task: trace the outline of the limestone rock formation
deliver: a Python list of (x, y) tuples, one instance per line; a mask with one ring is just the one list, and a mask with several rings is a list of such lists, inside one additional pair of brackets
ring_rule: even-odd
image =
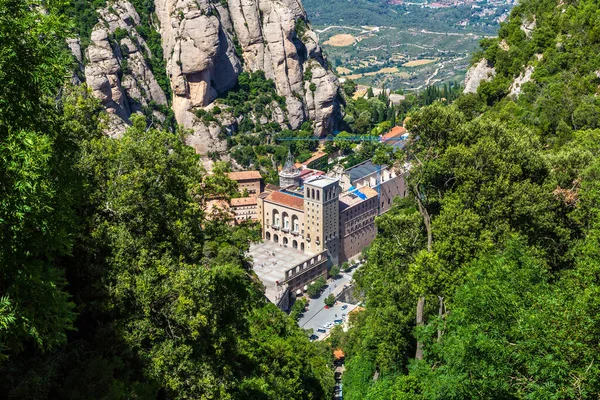
[(528, 66), (513, 82), (509, 88), (510, 92), (510, 96), (518, 97), (521, 92), (522, 85), (530, 81), (531, 81), (534, 70), (534, 66)]
[[(274, 81), (277, 93), (287, 100), (284, 108), (274, 103), (269, 107), (271, 120), (294, 129), (299, 127), (308, 119), (314, 121), (315, 134), (321, 136), (333, 131), (340, 109), (338, 98), (339, 81), (329, 68), (318, 42), (317, 35), (308, 27), (305, 10), (299, 0), (154, 0), (156, 17), (151, 23), (161, 35), (172, 98), (168, 99), (155, 78), (147, 61), (151, 53), (143, 38), (137, 33), (136, 28), (142, 21), (131, 2), (109, 0), (106, 7), (97, 11), (99, 20), (92, 33), (91, 42), (82, 58), (80, 41), (69, 40), (68, 44), (76, 58), (85, 66), (85, 77), (95, 96), (101, 99), (110, 115), (109, 135), (118, 137), (128, 125), (130, 114), (143, 111), (148, 115), (148, 106), (157, 104), (171, 107), (178, 123), (188, 130), (187, 142), (199, 153), (206, 154), (211, 151), (226, 152), (225, 133), (234, 131), (241, 122), (224, 112), (216, 122), (196, 117), (196, 112), (201, 109), (209, 109), (214, 100), (236, 86), (239, 74), (243, 71), (253, 72), (264, 71), (266, 78)], [(153, 114), (158, 122), (166, 118), (154, 108)], [(263, 118), (252, 122), (262, 124), (269, 122)], [(255, 116), (243, 116), (254, 120)]]
[[(193, 131), (188, 141), (201, 153), (212, 150), (219, 150), (222, 146), (216, 143), (210, 127), (195, 118), (192, 110), (208, 106), (216, 96), (233, 88), (242, 70), (253, 71), (263, 70), (267, 78), (275, 82), (278, 94), (286, 97), (287, 119), (292, 128), (297, 128), (310, 117), (315, 123), (315, 134), (324, 135), (332, 129), (338, 107), (337, 100), (338, 83), (336, 77), (327, 67), (315, 33), (310, 30), (306, 23), (306, 14), (299, 0), (230, 0), (226, 1), (206, 0), (155, 0), (157, 16), (160, 22), (164, 51), (167, 56), (167, 68), (173, 91), (173, 109), (178, 122)], [(305, 72), (309, 67), (313, 73), (309, 80)], [(316, 88), (314, 92), (310, 91), (310, 87)]]
[(472, 66), (467, 72), (465, 79), (465, 86), (464, 93), (476, 93), (479, 86), (481, 82), (488, 81), (495, 76), (496, 72), (494, 67), (491, 67), (486, 59), (484, 58), (477, 64)]
[[(127, 127), (130, 115), (135, 112), (140, 112), (152, 102), (166, 106), (168, 102), (165, 94), (158, 84), (144, 57), (144, 52), (151, 53), (145, 42), (138, 34), (135, 28), (141, 21), (133, 5), (126, 1), (120, 1), (98, 11), (99, 17), (99, 22), (92, 32), (90, 44), (86, 50), (85, 69), (86, 82), (95, 96), (101, 100), (109, 114), (109, 126), (107, 134), (114, 137), (120, 136)], [(79, 46), (69, 42), (69, 46), (76, 57)], [(165, 117), (157, 113), (156, 116), (159, 121)], [(118, 29), (119, 38), (114, 36)]]
[(534, 14), (533, 17), (529, 20), (523, 21), (521, 26), (520, 29), (526, 34), (527, 38), (531, 38), (532, 35), (537, 23), (536, 21), (536, 17)]

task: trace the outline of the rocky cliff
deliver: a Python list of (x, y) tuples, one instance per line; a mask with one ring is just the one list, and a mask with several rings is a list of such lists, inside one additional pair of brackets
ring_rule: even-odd
[[(169, 101), (144, 60), (150, 50), (136, 30), (141, 19), (131, 3), (124, 1), (109, 3), (106, 8), (99, 10), (99, 22), (94, 29), (84, 62), (86, 79), (96, 96), (101, 99), (111, 115), (110, 134), (116, 136), (126, 127), (131, 113), (140, 111), (149, 104), (170, 105), (178, 123), (191, 131), (187, 141), (200, 153), (227, 150), (221, 134), (223, 127), (234, 130), (238, 121), (233, 118), (225, 118), (215, 123), (202, 120), (196, 116), (198, 109), (210, 109), (214, 100), (236, 86), (238, 75), (243, 71), (264, 71), (266, 78), (274, 80), (278, 95), (285, 97), (285, 117), (280, 110), (274, 109), (275, 121), (295, 129), (308, 119), (312, 120), (315, 134), (321, 136), (333, 130), (339, 108), (337, 102), (338, 80), (329, 69), (315, 34), (307, 24), (305, 12), (299, 0), (155, 0), (156, 21), (151, 21), (161, 35), (172, 97)], [(76, 54), (76, 44), (69, 43)], [(155, 111), (157, 119), (165, 118)]]
[(464, 93), (476, 93), (479, 86), (481, 82), (488, 81), (494, 77), (496, 73), (495, 68), (489, 65), (489, 62), (485, 58), (480, 60), (480, 62), (472, 66), (467, 72), (464, 83)]
[[(127, 126), (131, 113), (144, 111), (144, 107), (148, 108), (151, 103), (164, 106), (168, 104), (166, 95), (157, 82), (147, 63), (144, 54), (150, 54), (150, 50), (141, 36), (137, 33), (136, 28), (140, 22), (140, 18), (134, 7), (128, 2), (118, 2), (98, 11), (99, 22), (92, 32), (89, 45), (85, 51), (85, 59), (80, 53), (80, 45), (75, 41), (70, 41), (70, 47), (78, 60), (83, 60), (86, 81), (95, 96), (101, 100), (109, 113), (108, 135), (119, 137)], [(153, 115), (159, 123), (165, 119), (165, 115), (155, 110)]]

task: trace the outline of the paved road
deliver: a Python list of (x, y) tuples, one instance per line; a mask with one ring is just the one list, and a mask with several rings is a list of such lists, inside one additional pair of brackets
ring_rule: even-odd
[(324, 299), (330, 294), (338, 295), (344, 288), (344, 284), (348, 283), (352, 280), (352, 276), (356, 270), (355, 268), (348, 273), (341, 273), (341, 276), (335, 280), (328, 281), (328, 286), (318, 298), (310, 299), (309, 306), (309, 310), (305, 312), (298, 322), (299, 326), (305, 329), (313, 329), (315, 334), (320, 338), (326, 334), (316, 332), (317, 328), (322, 326), (329, 322), (333, 323), (335, 319), (341, 318), (342, 313), (348, 313), (356, 307), (355, 305), (347, 304), (347, 310), (340, 310), (345, 303), (338, 303), (333, 307), (329, 309), (325, 309)]

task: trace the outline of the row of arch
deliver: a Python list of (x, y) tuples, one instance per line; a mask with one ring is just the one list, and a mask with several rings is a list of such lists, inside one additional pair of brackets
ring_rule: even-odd
[[(297, 250), (299, 245), (300, 246), (300, 250), (304, 252), (305, 246), (303, 242), (299, 244), (297, 240), (292, 240), (292, 247)], [(289, 245), (289, 240), (286, 236), (282, 238), (282, 243), (285, 247)], [(273, 240), (275, 243), (279, 243), (280, 239), (280, 238), (278, 234), (274, 234), (273, 236)], [(266, 232), (266, 238), (267, 240), (271, 240), (271, 234), (270, 232)]]
[[(320, 191), (313, 188), (307, 188), (306, 193), (306, 197), (315, 200), (320, 201)], [(336, 194), (336, 187), (334, 186), (324, 191), (324, 201), (326, 201), (330, 200), (334, 198)]]
[(281, 227), (284, 229), (292, 230), (295, 232), (300, 232), (300, 225), (298, 216), (294, 215), (290, 216), (286, 211), (280, 214), (278, 210), (273, 210), (273, 218), (272, 225), (275, 226)]

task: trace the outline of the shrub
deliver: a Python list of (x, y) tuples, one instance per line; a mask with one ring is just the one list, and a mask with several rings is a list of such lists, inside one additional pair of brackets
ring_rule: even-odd
[(332, 307), (335, 303), (335, 298), (333, 294), (331, 294), (327, 296), (324, 301), (325, 305)]
[(330, 269), (329, 273), (330, 277), (334, 278), (338, 276), (340, 272), (340, 267), (338, 266), (334, 266)]

